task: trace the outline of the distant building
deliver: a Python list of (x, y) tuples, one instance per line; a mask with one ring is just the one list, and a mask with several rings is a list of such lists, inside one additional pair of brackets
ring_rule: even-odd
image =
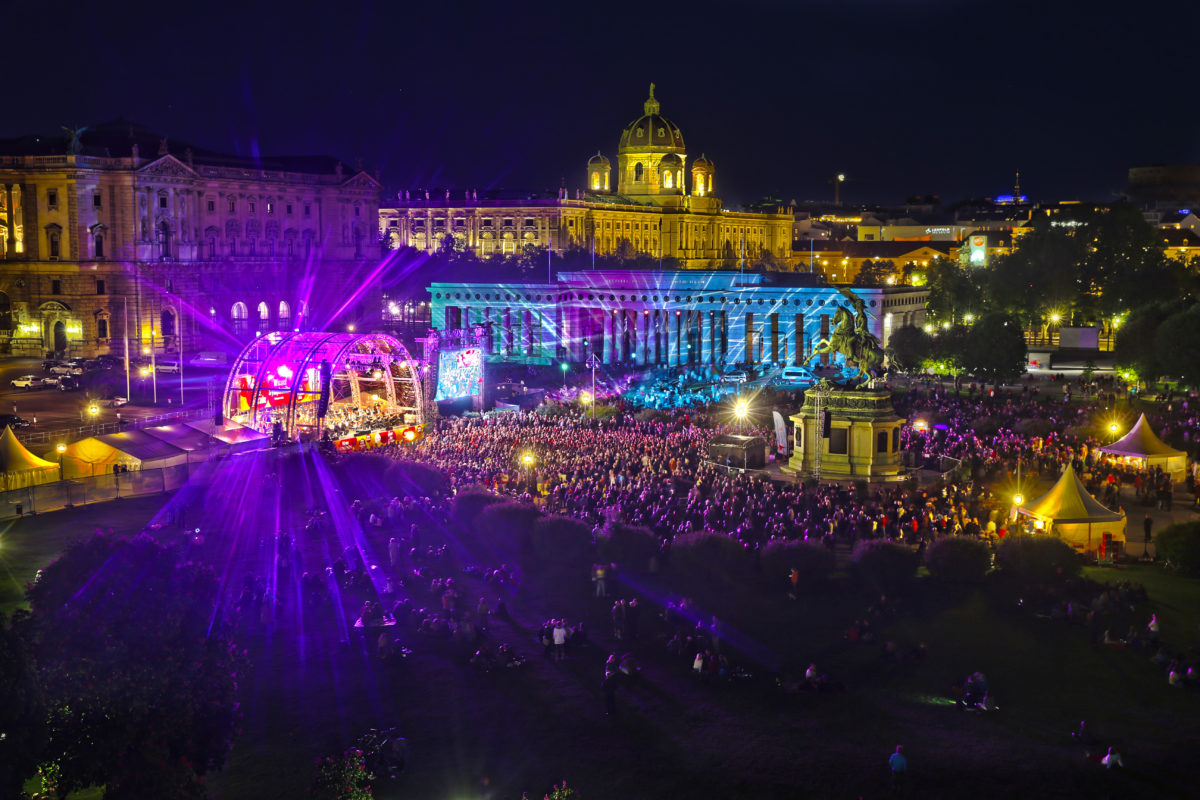
[[(433, 326), (439, 329), (458, 329), (485, 326), (486, 350), (493, 359), (548, 363), (551, 359), (584, 363), (592, 353), (603, 363), (666, 365), (800, 364), (806, 361), (816, 341), (828, 337), (836, 307), (851, 305), (842, 292), (807, 274), (693, 270), (679, 271), (598, 270), (558, 273), (554, 284), (434, 283), (429, 286)], [(886, 345), (893, 330), (906, 325), (924, 325), (927, 290), (913, 287), (845, 289), (864, 301), (870, 330)]]
[(713, 161), (702, 155), (689, 164), (680, 128), (662, 115), (652, 85), (641, 116), (625, 127), (618, 140), (616, 165), (599, 152), (586, 162), (585, 190), (560, 190), (552, 196), (457, 190), (401, 192), (396, 203), (380, 209), (380, 237), (391, 248), (408, 246), (431, 253), (449, 246), (482, 257), (518, 254), (530, 247), (561, 253), (574, 250), (600, 254), (645, 254), (653, 258), (674, 259), (684, 268), (704, 268), (759, 261), (764, 253), (784, 264), (791, 256), (793, 214), (784, 206), (773, 212), (734, 212), (721, 208)]
[(1200, 165), (1154, 165), (1129, 168), (1125, 196), (1133, 203), (1154, 208), (1191, 208), (1200, 207)]
[(339, 307), (345, 316), (354, 310), (346, 295), (357, 285), (366, 262), (377, 262), (378, 181), (330, 157), (248, 158), (217, 153), (175, 142), (130, 122), (118, 121), (59, 136), (32, 136), (0, 142), (0, 353), (22, 355), (123, 353), (124, 320), (128, 319), (131, 355), (222, 346), (226, 349), (260, 331), (329, 323)]

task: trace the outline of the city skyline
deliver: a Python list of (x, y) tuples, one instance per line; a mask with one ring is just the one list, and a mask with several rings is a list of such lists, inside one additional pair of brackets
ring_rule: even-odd
[[(469, 3), (406, 9), (294, 7), (229, 24), (229, 13), (216, 9), (200, 18), (126, 3), (140, 23), (134, 36), (119, 13), (101, 19), (65, 16), (54, 57), (40, 55), (35, 37), (12, 44), (16, 60), (40, 65), (42, 80), (12, 86), (13, 109), (0, 126), (0, 137), (48, 133), (123, 117), (203, 147), (251, 156), (326, 153), (379, 172), (388, 192), (421, 187), (532, 190), (581, 187), (588, 156), (616, 151), (615, 132), (637, 116), (648, 82), (657, 83), (665, 116), (685, 131), (694, 154), (711, 157), (723, 174), (721, 198), (731, 207), (771, 194), (785, 201), (832, 201), (834, 174), (845, 173), (842, 202), (901, 203), (910, 195), (939, 195), (943, 201), (1008, 193), (1017, 170), (1032, 200), (1111, 199), (1123, 188), (1129, 166), (1200, 161), (1200, 112), (1180, 104), (1172, 75), (1186, 74), (1186, 52), (1163, 39), (1162, 14), (1124, 15), (1116, 4), (1092, 4), (1087, 11), (1017, 4), (1000, 16), (977, 3), (931, 0), (898, 6), (864, 0), (850, 3), (750, 3), (736, 17), (719, 5), (695, 5), (687, 15), (651, 11), (627, 21), (609, 6), (527, 8), (523, 14)], [(180, 56), (180, 36), (202, 46), (203, 56)], [(108, 77), (93, 85), (76, 78), (98, 65)], [(11, 11), (14, 30), (35, 24), (20, 7)], [(1144, 124), (1171, 109), (1169, 126)], [(52, 102), (43, 86), (57, 86)]]

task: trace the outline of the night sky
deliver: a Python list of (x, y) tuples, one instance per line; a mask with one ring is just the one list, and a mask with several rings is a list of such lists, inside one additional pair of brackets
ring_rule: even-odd
[(582, 186), (585, 160), (599, 149), (612, 158), (621, 129), (638, 115), (652, 80), (666, 116), (681, 127), (690, 159), (705, 153), (716, 163), (718, 192), (730, 205), (768, 195), (801, 201), (832, 199), (831, 175), (846, 172), (843, 200), (889, 203), (936, 192), (944, 201), (1008, 192), (1016, 169), (1033, 200), (1108, 199), (1123, 187), (1129, 165), (1200, 162), (1200, 104), (1196, 100), (1194, 35), (1200, 15), (1197, 3), (970, 2), (966, 0), (739, 0), (731, 3), (343, 2), (239, 3), (105, 3), (94, 12), (66, 3), (50, 17), (41, 3), (10, 3), (3, 16), (8, 71), (0, 137), (42, 132), (125, 117), (203, 147), (245, 154), (329, 154), (379, 168), (388, 190), (423, 187), (539, 189)]

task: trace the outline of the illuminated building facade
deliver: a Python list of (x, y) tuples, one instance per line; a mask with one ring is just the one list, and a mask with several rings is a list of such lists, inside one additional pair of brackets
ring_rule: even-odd
[[(816, 341), (828, 337), (835, 309), (850, 302), (840, 291), (802, 274), (696, 270), (668, 271), (600, 270), (559, 273), (552, 284), (433, 283), (429, 288), (434, 327), (448, 331), (484, 325), (485, 351), (494, 359), (549, 363), (553, 359), (579, 363), (594, 353), (602, 362), (647, 365), (720, 365), (769, 363), (788, 365), (803, 363)], [(912, 287), (844, 289), (864, 300), (869, 329), (886, 345), (893, 330), (906, 325), (924, 325), (927, 290)]]
[(560, 190), (554, 197), (483, 195), (473, 192), (401, 193), (398, 204), (380, 210), (380, 237), (392, 248), (407, 246), (431, 253), (446, 246), (448, 236), (457, 250), (470, 250), (480, 257), (517, 254), (531, 247), (562, 253), (572, 249), (603, 254), (641, 253), (658, 258), (673, 258), (684, 268), (706, 268), (761, 260), (765, 252), (781, 264), (791, 263), (791, 209), (779, 208), (776, 213), (731, 212), (724, 210), (718, 197), (714, 163), (703, 155), (688, 164), (683, 137), (678, 127), (663, 116), (652, 86), (642, 114), (623, 129), (618, 142), (616, 169), (608, 158), (598, 152), (586, 162), (585, 191)]
[(328, 157), (242, 158), (180, 145), (129, 122), (114, 122), (56, 137), (31, 137), (0, 142), (0, 353), (41, 356), (49, 351), (77, 357), (123, 352), (124, 320), (128, 318), (131, 355), (231, 346), (230, 334), (243, 342), (260, 331), (297, 328), (308, 321), (327, 325), (342, 296), (315, 284), (351, 286), (368, 262), (377, 263), (376, 228), (379, 182)]

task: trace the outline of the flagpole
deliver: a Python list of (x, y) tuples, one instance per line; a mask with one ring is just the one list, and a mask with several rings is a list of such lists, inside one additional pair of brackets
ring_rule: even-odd
[(129, 349), (127, 301), (127, 295), (123, 297), (123, 333), (124, 355), (124, 364), (126, 383), (126, 400), (131, 400), (130, 387), (130, 372)]

